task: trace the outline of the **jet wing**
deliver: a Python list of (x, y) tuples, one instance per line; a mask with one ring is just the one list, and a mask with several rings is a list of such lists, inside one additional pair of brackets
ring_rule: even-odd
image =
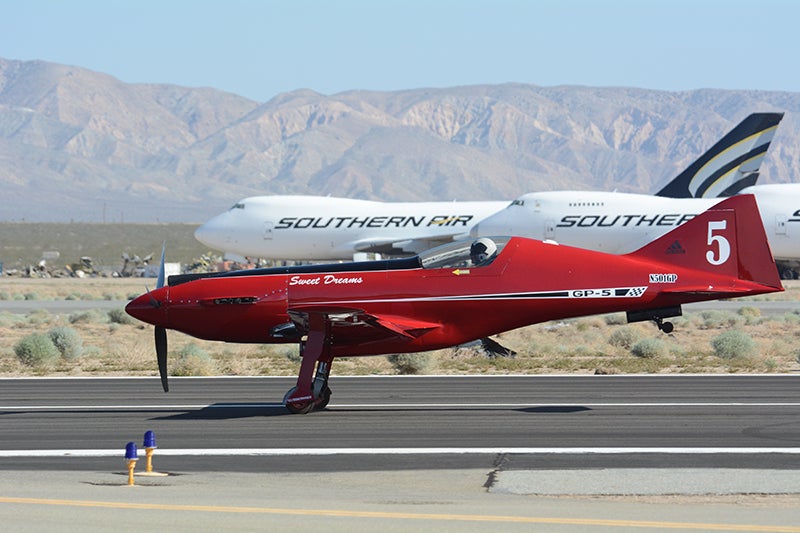
[(434, 235), (410, 239), (399, 240), (395, 238), (373, 238), (354, 241), (348, 244), (355, 252), (378, 253), (389, 255), (413, 255), (437, 246), (455, 241), (460, 239), (469, 237), (468, 233), (457, 235)]
[(327, 328), (327, 335), (336, 340), (337, 344), (354, 344), (387, 340), (413, 340), (434, 329), (441, 327), (439, 323), (433, 323), (415, 319), (410, 317), (393, 315), (379, 315), (368, 313), (360, 309), (334, 306), (296, 306), (289, 309), (288, 313), (297, 330), (302, 334), (309, 334), (310, 314), (324, 315)]

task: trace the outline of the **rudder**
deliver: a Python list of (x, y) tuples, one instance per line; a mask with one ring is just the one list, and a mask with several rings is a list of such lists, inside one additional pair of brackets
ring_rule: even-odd
[(759, 174), (759, 166), (769, 147), (778, 125), (783, 117), (783, 113), (753, 113), (744, 119), (733, 129), (658, 192), (656, 196), (679, 198), (703, 197), (707, 198), (731, 196), (746, 187), (755, 184)]
[(724, 200), (661, 237), (628, 255), (633, 258), (641, 258), (699, 270), (707, 270), (716, 274), (731, 276), (777, 288), (782, 287), (754, 195), (737, 195)]

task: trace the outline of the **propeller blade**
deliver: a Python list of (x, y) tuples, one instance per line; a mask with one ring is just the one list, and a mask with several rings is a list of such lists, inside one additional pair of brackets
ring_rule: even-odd
[(157, 281), (157, 288), (162, 288), (165, 284), (165, 260), (166, 242), (164, 240), (162, 250), (161, 259)]
[(167, 336), (165, 327), (155, 326), (155, 342), (158, 366), (163, 389), (167, 393), (169, 390), (167, 368)]

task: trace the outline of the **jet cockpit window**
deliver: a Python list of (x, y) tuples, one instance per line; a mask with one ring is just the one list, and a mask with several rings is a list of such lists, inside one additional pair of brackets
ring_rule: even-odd
[(245, 208), (245, 204), (242, 202), (238, 202), (232, 206), (230, 210), (239, 209), (243, 209)]
[(428, 250), (419, 254), (419, 256), (423, 269), (461, 268), (473, 268), (485, 266), (491, 263), (498, 254), (502, 252), (510, 237), (483, 237), (476, 240), (457, 241)]
[(513, 201), (512, 201), (511, 205), (514, 206), (523, 206), (525, 205), (525, 201), (521, 199), (517, 199)]

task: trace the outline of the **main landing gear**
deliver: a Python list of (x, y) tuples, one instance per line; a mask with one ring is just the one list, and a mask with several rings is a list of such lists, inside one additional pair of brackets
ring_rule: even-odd
[(311, 314), (309, 318), (309, 332), (307, 340), (300, 343), (301, 365), (296, 386), (287, 391), (283, 402), (289, 412), (293, 414), (306, 414), (314, 410), (324, 409), (330, 401), (331, 395), (331, 390), (328, 385), (329, 372), (333, 359), (330, 348), (328, 319), (323, 315)]
[(312, 383), (310, 399), (306, 396), (304, 399), (302, 395), (296, 394), (298, 390), (297, 386), (291, 388), (284, 397), (283, 402), (289, 412), (293, 414), (306, 414), (314, 410), (321, 410), (325, 408), (330, 401), (332, 392), (327, 383), (328, 379), (328, 371), (330, 363), (319, 362), (317, 366), (317, 372)]

